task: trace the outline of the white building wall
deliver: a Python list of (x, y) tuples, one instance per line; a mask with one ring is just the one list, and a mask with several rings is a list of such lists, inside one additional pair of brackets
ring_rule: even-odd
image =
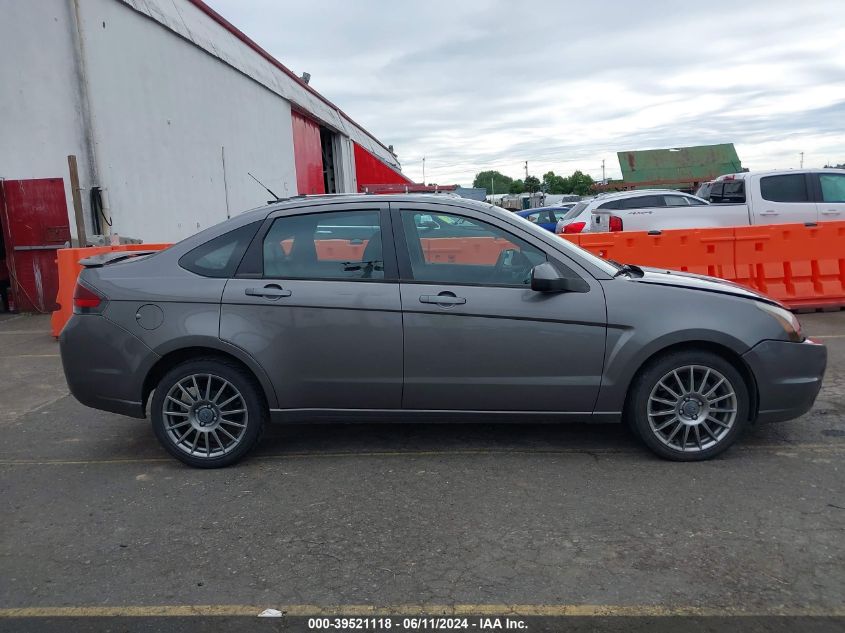
[(176, 241), (239, 212), (265, 203), (271, 196), (246, 174), (250, 171), (280, 196), (297, 194), (291, 115), (292, 102), (335, 131), (339, 182), (343, 191), (356, 192), (353, 140), (398, 169), (398, 161), (384, 146), (331, 105), (254, 50), (188, 0), (35, 0), (5, 3), (0, 24), (0, 178), (62, 177), (65, 182), (71, 230), (75, 237), (71, 192), (68, 183), (67, 154), (78, 155), (86, 230), (93, 233), (89, 195), (92, 186), (102, 186), (115, 233), (148, 241)]
[(92, 124), (101, 183), (106, 190), (115, 233), (150, 241), (175, 241), (267, 201), (270, 195), (247, 175), (248, 170), (280, 196), (297, 193), (290, 104), (246, 76), (174, 34), (155, 21), (114, 0), (86, 0), (81, 3), (81, 22), (91, 99)]
[[(84, 132), (81, 98), (75, 62), (75, 53), (70, 4), (67, 0), (34, 0), (26, 2), (3, 2), (0, 17), (0, 179), (21, 179), (62, 177), (65, 183), (69, 217), (73, 217), (68, 172), (67, 155), (77, 155), (82, 186), (90, 180)], [(83, 203), (88, 217), (87, 195), (83, 195)], [(74, 238), (77, 231), (72, 219), (70, 225)], [(91, 222), (86, 222), (89, 231)]]
[(395, 156), (384, 146), (340, 111), (324, 101), (300, 83), (259, 55), (243, 42), (187, 0), (121, 0), (217, 57), (251, 77), (274, 92), (300, 107), (331, 128), (347, 136), (397, 170), (401, 167)]

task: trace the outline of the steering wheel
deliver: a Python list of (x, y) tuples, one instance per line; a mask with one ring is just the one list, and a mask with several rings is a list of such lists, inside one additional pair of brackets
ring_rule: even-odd
[(496, 262), (493, 274), (496, 280), (506, 279), (513, 282), (525, 283), (529, 275), (532, 268), (530, 260), (520, 251), (516, 249), (505, 249), (500, 252)]

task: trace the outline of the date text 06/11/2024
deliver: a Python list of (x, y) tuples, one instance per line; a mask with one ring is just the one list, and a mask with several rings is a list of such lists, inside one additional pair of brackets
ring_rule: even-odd
[(483, 631), (506, 630), (523, 630), (528, 627), (523, 619), (508, 617), (476, 617), (472, 618), (458, 617), (405, 617), (401, 619), (388, 617), (313, 617), (308, 619), (308, 630), (333, 630), (337, 631), (374, 630), (416, 631), (421, 630), (474, 630)]

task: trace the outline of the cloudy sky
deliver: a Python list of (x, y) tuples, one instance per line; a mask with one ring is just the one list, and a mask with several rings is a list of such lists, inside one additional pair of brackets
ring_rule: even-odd
[(310, 71), (312, 85), (383, 142), (394, 146), (407, 176), (422, 180), (422, 156), (426, 156), (426, 181), (470, 185), (476, 172), (492, 168), (522, 178), (526, 159), (531, 174), (539, 176), (549, 170), (566, 175), (578, 168), (598, 178), (605, 158), (609, 177), (620, 176), (616, 151), (733, 142), (744, 165), (752, 169), (798, 167), (803, 151), (805, 167), (845, 161), (845, 0), (760, 0), (695, 2), (606, 0), (602, 2), (465, 0), (413, 2), (379, 0), (283, 2), (276, 0), (208, 0), (210, 5), (295, 72)]

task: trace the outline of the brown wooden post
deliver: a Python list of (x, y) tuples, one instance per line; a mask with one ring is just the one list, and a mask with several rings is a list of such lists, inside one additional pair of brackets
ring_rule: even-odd
[(77, 234), (78, 241), (80, 247), (87, 247), (87, 243), (81, 195), (81, 191), (78, 172), (77, 159), (75, 155), (67, 156), (70, 175), (70, 182)]

